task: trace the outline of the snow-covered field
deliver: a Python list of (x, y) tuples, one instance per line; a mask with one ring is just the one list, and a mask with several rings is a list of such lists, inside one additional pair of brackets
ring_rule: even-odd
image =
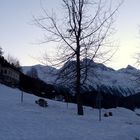
[[(12, 89), (0, 84), (0, 140), (140, 140), (140, 116), (136, 115), (136, 113), (129, 110), (123, 108), (111, 109), (108, 110), (102, 109), (102, 120), (100, 123), (98, 120), (98, 110), (88, 107), (84, 107), (85, 116), (78, 116), (76, 113), (76, 104), (69, 104), (67, 109), (66, 103), (64, 103), (48, 100), (48, 108), (43, 108), (35, 104), (35, 100), (39, 98), (25, 93), (24, 94), (24, 100), (22, 104), (20, 101), (21, 93), (22, 92), (16, 89)], [(109, 112), (110, 110), (113, 114), (113, 116), (107, 117), (103, 117), (104, 112)], [(138, 115), (140, 114), (140, 110), (136, 110)]]

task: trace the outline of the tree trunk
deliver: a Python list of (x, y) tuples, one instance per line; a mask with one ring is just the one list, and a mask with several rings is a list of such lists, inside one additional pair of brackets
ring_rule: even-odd
[(80, 87), (81, 76), (80, 69), (80, 58), (79, 47), (77, 50), (77, 57), (76, 70), (76, 75), (77, 73), (76, 80), (76, 90), (77, 104), (77, 111), (78, 115), (84, 115), (83, 110), (82, 101), (81, 100)]

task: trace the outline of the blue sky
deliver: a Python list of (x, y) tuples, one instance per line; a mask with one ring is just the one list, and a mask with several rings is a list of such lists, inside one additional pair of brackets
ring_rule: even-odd
[[(38, 45), (37, 42), (42, 38), (43, 34), (40, 29), (33, 25), (33, 16), (37, 16), (41, 15), (41, 13), (40, 0), (0, 0), (0, 45), (3, 49), (5, 53), (5, 55), (9, 54), (18, 58), (20, 61), (22, 65), (32, 65), (37, 63), (39, 62), (35, 59), (37, 58), (38, 59), (45, 50), (47, 48), (47, 44), (42, 45)], [(115, 39), (118, 45), (119, 43), (119, 49), (115, 56), (114, 57), (111, 62), (107, 63), (107, 65), (116, 69), (120, 68), (125, 67), (129, 64), (134, 65), (135, 61), (133, 58), (136, 52), (139, 51), (140, 53), (140, 36), (139, 31), (140, 19), (139, 14), (140, 16), (140, 0), (125, 0), (124, 4), (121, 7), (117, 15), (116, 21), (115, 24), (116, 31), (117, 31), (114, 37), (114, 41)], [(59, 4), (60, 0), (42, 0), (46, 7), (44, 8), (57, 10), (60, 5)]]

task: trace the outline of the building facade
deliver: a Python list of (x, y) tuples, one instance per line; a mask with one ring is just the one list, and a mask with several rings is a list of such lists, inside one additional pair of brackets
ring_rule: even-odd
[(0, 59), (0, 82), (5, 84), (9, 84), (13, 86), (17, 86), (19, 84), (20, 78), (20, 73), (15, 67), (11, 65), (2, 57)]

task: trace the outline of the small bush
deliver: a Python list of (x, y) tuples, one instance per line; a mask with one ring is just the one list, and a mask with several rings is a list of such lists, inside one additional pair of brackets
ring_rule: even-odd
[(135, 140), (139, 140), (139, 138), (135, 137)]
[(108, 117), (108, 114), (106, 113), (104, 113), (104, 117)]
[(109, 112), (109, 116), (113, 116), (112, 112)]
[(36, 100), (35, 103), (42, 107), (47, 107), (48, 105), (47, 101), (43, 99), (38, 99), (40, 100)]

